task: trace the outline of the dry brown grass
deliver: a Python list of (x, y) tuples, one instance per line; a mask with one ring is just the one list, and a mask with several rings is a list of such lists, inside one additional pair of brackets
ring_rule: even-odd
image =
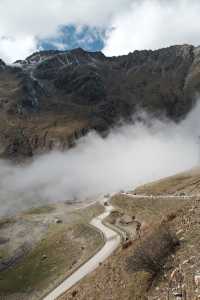
[(155, 195), (164, 194), (179, 194), (179, 195), (183, 192), (187, 194), (196, 193), (200, 193), (200, 170), (199, 168), (195, 168), (188, 172), (183, 172), (183, 173), (172, 176), (153, 182), (143, 185), (139, 187), (134, 190), (134, 193), (139, 194)]
[(157, 228), (149, 235), (142, 240), (134, 251), (132, 256), (127, 259), (127, 268), (129, 272), (135, 272), (142, 271), (151, 273), (152, 275), (156, 275), (161, 272), (168, 256), (172, 253), (179, 244), (178, 238), (176, 236), (169, 228), (166, 224), (164, 225), (162, 224)]
[(177, 197), (178, 198), (169, 198), (165, 199), (161, 198), (133, 198), (126, 195), (118, 194), (113, 197), (111, 201), (113, 205), (121, 211), (132, 217), (134, 216), (142, 223), (143, 227), (151, 227), (159, 224), (162, 220), (168, 216), (173, 215), (179, 214), (181, 210), (190, 200)]
[[(190, 227), (191, 229), (184, 229), (184, 241), (176, 249), (177, 239), (173, 232), (176, 232), (182, 228), (181, 222), (190, 214), (190, 208), (194, 205), (192, 200), (189, 197), (184, 199), (179, 197), (171, 198), (133, 198), (126, 195), (122, 195), (118, 194), (113, 197), (111, 201), (116, 210), (108, 219), (112, 224), (120, 213), (136, 217), (142, 224), (142, 239), (134, 241), (132, 245), (126, 249), (119, 249), (116, 254), (111, 257), (99, 267), (97, 271), (91, 274), (82, 280), (80, 284), (75, 287), (60, 299), (65, 300), (70, 300), (74, 299), (79, 300), (111, 300), (120, 300), (124, 299), (129, 300), (145, 300), (149, 297), (156, 297), (162, 300), (166, 299), (165, 287), (167, 289), (168, 279), (164, 276), (169, 276), (175, 267), (190, 256), (195, 255), (196, 263), (199, 257), (197, 253), (199, 248), (199, 233), (197, 224)], [(155, 194), (183, 192), (188, 193), (195, 188), (198, 192), (198, 183), (199, 171), (186, 173), (159, 181), (141, 188), (142, 193), (149, 193)], [(188, 290), (192, 290), (192, 277), (190, 274), (187, 281)], [(132, 268), (128, 273), (127, 262), (129, 262)], [(189, 300), (193, 300), (192, 295), (188, 293)], [(186, 266), (191, 273), (191, 265)], [(200, 267), (200, 261), (195, 264)], [(166, 229), (166, 224), (170, 227)], [(190, 221), (192, 220), (192, 216), (190, 216)], [(160, 228), (158, 224), (162, 224)], [(173, 257), (169, 254), (173, 253)], [(190, 225), (185, 225), (186, 228)], [(73, 297), (73, 290), (75, 292)]]

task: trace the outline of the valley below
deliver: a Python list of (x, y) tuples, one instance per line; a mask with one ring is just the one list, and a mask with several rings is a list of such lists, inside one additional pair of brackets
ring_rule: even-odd
[[(97, 201), (86, 204), (79, 203), (75, 204), (62, 203), (33, 208), (9, 218), (2, 218), (0, 222), (0, 295), (2, 299), (43, 299), (45, 295), (51, 299), (56, 299), (51, 292), (74, 273), (74, 274), (88, 262), (103, 249), (105, 242), (105, 235), (92, 224), (91, 220), (101, 215), (105, 218), (104, 225), (112, 229), (121, 238), (116, 250), (107, 258), (102, 258), (96, 267), (92, 267), (87, 275), (63, 293), (57, 298), (61, 300), (70, 299), (84, 300), (105, 299), (131, 299), (167, 299), (175, 300), (175, 293), (186, 293), (188, 299), (195, 300), (198, 295), (198, 287), (195, 286), (194, 279), (200, 268), (199, 243), (200, 185), (200, 170), (196, 168), (155, 182), (138, 187), (132, 191), (106, 195), (105, 201)], [(173, 272), (178, 270), (182, 273), (181, 285), (177, 278), (172, 278)], [(110, 204), (113, 208), (106, 216), (104, 212)]]

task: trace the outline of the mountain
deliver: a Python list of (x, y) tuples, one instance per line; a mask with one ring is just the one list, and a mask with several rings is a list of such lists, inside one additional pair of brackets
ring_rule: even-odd
[(86, 134), (89, 130), (93, 129), (103, 134), (121, 119), (129, 120), (140, 108), (156, 116), (165, 116), (177, 122), (181, 120), (192, 108), (200, 91), (200, 48), (189, 45), (180, 45), (154, 51), (136, 51), (127, 55), (116, 57), (106, 57), (102, 52), (87, 52), (80, 48), (69, 51), (44, 51), (35, 53), (24, 60), (20, 60), (11, 65), (7, 65), (0, 59), (0, 157), (10, 157), (14, 158), (27, 157), (50, 150), (54, 148), (64, 149), (72, 146), (77, 138)]

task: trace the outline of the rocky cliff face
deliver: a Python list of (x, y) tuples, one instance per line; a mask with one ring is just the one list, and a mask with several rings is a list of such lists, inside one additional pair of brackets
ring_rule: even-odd
[(78, 49), (70, 51), (46, 51), (35, 53), (23, 61), (18, 61), (8, 66), (0, 59), (0, 152), (2, 156), (18, 157), (31, 156), (36, 153), (40, 153), (53, 148), (63, 149), (72, 145), (76, 139), (93, 129), (103, 133), (107, 130), (121, 118), (128, 119), (139, 109), (144, 109), (156, 116), (163, 115), (176, 121), (182, 119), (190, 110), (200, 89), (200, 49), (189, 45), (176, 46), (154, 51), (136, 51), (124, 56), (107, 58), (100, 52), (93, 53)]

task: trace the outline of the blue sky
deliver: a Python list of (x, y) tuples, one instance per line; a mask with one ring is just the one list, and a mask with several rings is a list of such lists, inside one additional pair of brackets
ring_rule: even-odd
[(94, 27), (85, 26), (77, 27), (74, 25), (70, 25), (66, 26), (62, 26), (59, 30), (59, 34), (57, 37), (46, 39), (39, 40), (38, 45), (39, 48), (45, 50), (53, 49), (54, 50), (58, 49), (62, 50), (66, 50), (80, 47), (86, 50), (91, 51), (99, 51), (103, 49), (105, 44), (105, 42), (106, 30), (101, 29)]
[(59, 49), (61, 50), (79, 47), (92, 51), (101, 50), (106, 56), (121, 55), (126, 54), (135, 50), (150, 49), (156, 49), (165, 47), (176, 44), (186, 44), (200, 45), (200, 23), (199, 18), (200, 4), (200, 0), (107, 0), (29, 0), (0, 0), (0, 58), (10, 63), (18, 59), (24, 59), (32, 53), (41, 49)]

